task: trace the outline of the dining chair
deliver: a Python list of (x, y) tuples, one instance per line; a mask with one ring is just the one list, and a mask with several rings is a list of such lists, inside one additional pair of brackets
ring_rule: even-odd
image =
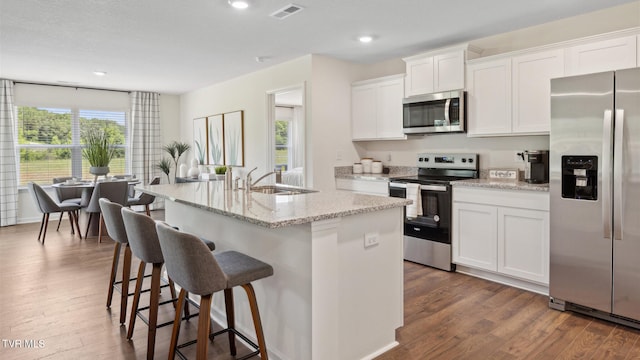
[(85, 238), (87, 238), (93, 214), (100, 214), (99, 223), (99, 227), (98, 242), (101, 242), (104, 224), (100, 207), (99, 200), (101, 198), (105, 198), (115, 203), (126, 206), (128, 197), (127, 198), (128, 185), (128, 181), (107, 181), (103, 182), (98, 182), (95, 186), (88, 204), (85, 209), (89, 216), (85, 233)]
[[(73, 203), (81, 206), (83, 188), (71, 187), (58, 187), (54, 187), (55, 193), (59, 203)], [(57, 184), (66, 182), (68, 180), (73, 180), (73, 177), (53, 177), (53, 184)], [(58, 231), (62, 220), (62, 216), (61, 216), (58, 223), (57, 227), (57, 231)], [(76, 217), (78, 216), (78, 212), (75, 213)]]
[(52, 213), (60, 213), (60, 217), (64, 217), (64, 213), (68, 214), (71, 225), (71, 231), (74, 235), (74, 224), (80, 238), (82, 238), (78, 222), (77, 212), (80, 208), (80, 205), (73, 203), (59, 203), (52, 199), (46, 191), (39, 185), (33, 182), (27, 183), (28, 190), (34, 200), (39, 211), (43, 214), (38, 240), (39, 241), (42, 236), (42, 244), (44, 244), (49, 220), (49, 215)]
[[(149, 205), (155, 201), (155, 196), (142, 192), (136, 197), (129, 197), (127, 203), (127, 207), (136, 206), (145, 206), (145, 209), (147, 216), (150, 216), (150, 209)], [(160, 184), (160, 177), (156, 175), (148, 185), (156, 185)]]

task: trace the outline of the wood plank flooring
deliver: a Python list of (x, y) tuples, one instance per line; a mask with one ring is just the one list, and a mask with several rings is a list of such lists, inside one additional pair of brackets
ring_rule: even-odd
[[(405, 325), (396, 333), (400, 345), (377, 358), (383, 360), (466, 359), (640, 359), (640, 331), (571, 313), (563, 313), (547, 308), (547, 297), (456, 273), (449, 273), (405, 262)], [(143, 359), (146, 355), (146, 325), (138, 319), (132, 341), (126, 341), (126, 328), (119, 325), (119, 296), (115, 296), (110, 311), (105, 306), (113, 244), (108, 238), (99, 244), (97, 238), (81, 239), (71, 236), (68, 221), (63, 222), (59, 232), (55, 231), (56, 222), (49, 223), (46, 245), (41, 245), (36, 239), (40, 224), (29, 224), (0, 228), (0, 359)], [(234, 359), (228, 353), (227, 336), (222, 336), (210, 345), (209, 359)], [(167, 358), (171, 328), (158, 329), (156, 341), (156, 359)], [(197, 319), (182, 324), (181, 342), (196, 337)], [(171, 305), (161, 307), (160, 322), (172, 319)], [(250, 351), (239, 343), (239, 356)], [(187, 352), (190, 358), (195, 358), (195, 347)], [(169, 291), (163, 290), (163, 297), (169, 297)], [(162, 216), (162, 212), (154, 212), (155, 217)], [(144, 296), (140, 304), (149, 303)], [(137, 261), (131, 268), (137, 269)]]

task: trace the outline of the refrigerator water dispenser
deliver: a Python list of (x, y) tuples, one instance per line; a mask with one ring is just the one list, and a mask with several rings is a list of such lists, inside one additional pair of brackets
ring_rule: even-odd
[(566, 198), (584, 200), (597, 200), (597, 177), (598, 173), (597, 156), (562, 156), (562, 197)]

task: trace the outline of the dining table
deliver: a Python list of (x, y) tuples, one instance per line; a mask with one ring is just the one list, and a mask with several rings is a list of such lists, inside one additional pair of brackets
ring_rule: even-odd
[[(88, 205), (94, 189), (96, 185), (96, 181), (92, 180), (72, 180), (50, 185), (55, 188), (82, 188), (82, 193), (80, 206), (82, 211)], [(140, 184), (142, 182), (137, 178), (124, 179), (116, 178), (110, 178), (106, 179), (97, 179), (97, 183), (113, 181), (121, 181), (126, 180), (131, 190), (133, 191), (133, 186)], [(92, 221), (87, 225), (83, 225), (89, 227), (88, 236), (98, 236), (99, 230), (99, 217), (94, 216)], [(90, 216), (84, 211), (82, 213), (86, 214), (80, 217), (87, 220), (81, 220), (83, 221), (88, 221)]]

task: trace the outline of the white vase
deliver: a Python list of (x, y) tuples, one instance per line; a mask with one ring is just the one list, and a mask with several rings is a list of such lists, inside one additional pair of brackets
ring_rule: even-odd
[(180, 164), (179, 171), (179, 177), (183, 178), (187, 176), (188, 172), (188, 168), (186, 164)]

